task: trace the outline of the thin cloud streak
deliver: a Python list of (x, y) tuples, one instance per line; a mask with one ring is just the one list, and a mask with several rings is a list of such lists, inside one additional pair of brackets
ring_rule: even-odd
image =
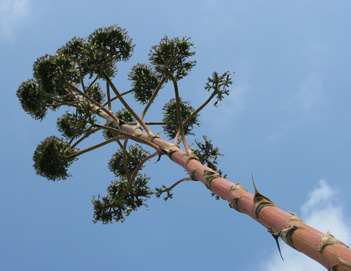
[(0, 34), (6, 38), (11, 39), (14, 37), (14, 33), (15, 29), (21, 25), (25, 19), (29, 14), (29, 0), (0, 0)]

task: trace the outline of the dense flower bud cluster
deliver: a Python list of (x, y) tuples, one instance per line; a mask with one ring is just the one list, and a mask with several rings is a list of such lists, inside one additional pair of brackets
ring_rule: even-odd
[(167, 36), (162, 39), (158, 45), (153, 46), (151, 51), (149, 55), (149, 59), (154, 66), (156, 71), (168, 79), (170, 75), (174, 75), (178, 81), (188, 75), (191, 70), (195, 65), (197, 61), (187, 61), (187, 59), (196, 53), (191, 48), (195, 48), (194, 44), (190, 42), (190, 38), (184, 37), (181, 39), (177, 38), (169, 39)]
[(61, 97), (66, 95), (67, 93), (65, 86), (65, 81), (77, 82), (79, 79), (77, 71), (75, 70), (71, 60), (59, 55), (52, 56), (50, 55), (45, 55), (45, 56), (38, 58), (36, 62), (34, 63), (33, 68), (34, 73), (33, 74), (34, 78), (38, 83), (42, 91), (47, 94), (51, 96), (57, 96)]
[[(135, 174), (135, 178), (130, 180), (132, 173), (134, 173), (141, 161), (147, 156), (147, 152), (142, 149), (139, 145), (129, 146), (131, 147), (124, 153), (122, 149), (113, 155), (109, 163), (109, 168), (120, 180), (111, 183), (107, 190), (108, 194), (103, 197), (93, 198), (94, 212), (94, 222), (100, 221), (104, 223), (112, 222), (112, 220), (124, 222), (126, 216), (129, 216), (131, 212), (142, 206), (148, 206), (144, 203), (153, 193), (147, 185), (149, 179), (139, 173)], [(142, 169), (142, 166), (139, 166), (138, 171)], [(128, 173), (125, 171), (127, 166)]]
[(99, 103), (102, 103), (104, 100), (106, 95), (105, 94), (101, 89), (100, 85), (98, 83), (94, 83), (89, 89), (87, 89), (86, 93), (94, 100)]
[[(175, 137), (179, 128), (179, 124), (177, 114), (177, 105), (175, 99), (171, 99), (163, 108), (164, 112), (163, 111), (164, 116), (163, 121), (165, 122), (169, 122), (169, 124), (163, 126), (164, 132), (167, 136), (171, 139)], [(185, 102), (181, 100), (180, 103), (180, 109), (181, 117), (182, 121), (186, 120), (195, 110), (190, 104), (189, 102)], [(195, 124), (199, 125), (198, 119), (199, 115), (195, 114), (183, 127), (184, 131), (184, 135), (192, 134), (191, 132)]]
[(129, 75), (129, 80), (133, 81), (133, 86), (138, 88), (134, 91), (134, 96), (136, 100), (143, 104), (145, 104), (149, 101), (160, 82), (157, 75), (156, 74), (148, 65), (142, 64), (138, 64), (133, 67), (131, 72)]
[[(158, 154), (150, 155), (138, 145), (131, 146), (128, 140), (133, 139), (155, 147), (161, 158), (162, 148), (152, 141), (159, 136), (152, 133), (148, 125), (162, 125), (165, 136), (183, 142), (188, 154), (192, 155), (191, 150), (185, 138), (186, 135), (193, 135), (194, 125), (199, 125), (199, 112), (216, 96), (216, 104), (229, 94), (228, 86), (232, 83), (228, 72), (220, 76), (216, 72), (208, 80), (205, 89), (213, 92), (207, 101), (196, 111), (189, 103), (181, 99), (177, 81), (188, 75), (196, 62), (192, 60), (194, 45), (187, 37), (170, 39), (165, 37), (151, 49), (149, 56), (150, 64), (135, 64), (128, 76), (133, 88), (121, 93), (112, 81), (117, 71), (117, 62), (130, 60), (134, 46), (125, 29), (114, 25), (106, 28), (99, 28), (86, 38), (74, 37), (52, 55), (47, 54), (37, 59), (33, 66), (33, 78), (22, 83), (16, 93), (24, 110), (35, 119), (42, 120), (46, 115), (48, 108), (55, 110), (63, 106), (69, 106), (69, 110), (58, 118), (56, 123), (59, 131), (67, 141), (53, 136), (47, 138), (37, 147), (33, 155), (34, 165), (37, 174), (54, 181), (63, 180), (69, 177), (68, 168), (78, 156), (110, 143), (116, 142), (122, 148), (114, 154), (107, 165), (119, 180), (114, 182), (108, 187), (106, 196), (94, 198), (94, 222), (101, 221), (107, 223), (113, 220), (122, 221), (134, 210), (143, 205), (152, 193), (147, 185), (148, 178), (139, 173), (146, 161)], [(163, 108), (163, 121), (144, 122), (144, 116), (166, 82), (173, 82), (175, 98), (171, 99)], [(204, 144), (197, 142), (198, 150), (193, 150), (203, 164), (216, 170), (218, 151), (206, 137)], [(91, 135), (102, 130), (105, 140), (78, 152), (76, 146)], [(128, 94), (132, 94), (135, 100), (145, 106), (140, 117), (123, 97)], [(126, 132), (132, 130), (126, 125), (134, 125), (138, 132), (145, 131), (151, 139), (151, 143), (138, 135)], [(125, 109), (120, 110), (113, 116), (111, 103), (118, 99)], [(171, 189), (164, 187), (156, 190), (156, 196), (167, 193), (166, 199), (171, 198)], [(103, 91), (100, 86), (106, 85)], [(102, 117), (103, 124), (99, 121)]]
[(138, 145), (137, 144), (134, 146), (130, 146), (128, 150), (127, 152), (126, 150), (125, 157), (123, 150), (120, 150), (113, 155), (110, 160), (108, 166), (110, 170), (111, 171), (118, 177), (128, 175), (126, 174), (125, 163), (126, 163), (129, 173), (132, 174), (137, 167), (141, 160), (145, 158), (146, 157), (148, 153), (144, 150)]
[(24, 111), (31, 115), (34, 119), (41, 120), (45, 117), (47, 110), (46, 104), (49, 102), (47, 96), (42, 92), (37, 84), (34, 80), (29, 80), (22, 83), (19, 87), (16, 94), (21, 104)]
[(34, 167), (38, 175), (45, 177), (50, 180), (56, 181), (61, 179), (63, 180), (70, 176), (67, 171), (72, 163), (76, 158), (70, 156), (77, 152), (77, 150), (68, 146), (67, 142), (54, 136), (52, 136), (47, 138), (37, 146), (33, 156), (34, 163)]
[[(131, 187), (128, 189), (128, 182), (124, 176), (118, 181), (113, 182), (107, 189), (108, 192), (107, 196), (101, 197), (93, 198), (94, 212), (94, 222), (102, 221), (103, 225), (114, 221), (119, 222), (117, 221), (125, 222), (125, 217), (129, 216), (131, 212), (142, 206), (146, 206), (145, 201), (152, 195), (152, 191), (150, 189), (147, 185), (149, 179), (139, 174), (134, 181)], [(126, 190), (127, 192), (121, 201), (117, 204), (116, 204), (125, 192)]]
[(63, 136), (68, 138), (72, 138), (73, 136), (78, 137), (87, 132), (91, 126), (89, 127), (88, 125), (89, 121), (81, 115), (78, 115), (73, 113), (67, 112), (67, 113), (61, 116), (57, 121), (57, 125), (58, 129), (62, 134)]

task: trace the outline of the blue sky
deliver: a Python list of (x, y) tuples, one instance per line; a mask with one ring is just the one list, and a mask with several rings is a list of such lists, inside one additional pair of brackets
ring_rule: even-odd
[[(188, 77), (180, 81), (180, 92), (197, 107), (208, 95), (203, 88), (207, 78), (214, 72), (235, 71), (231, 95), (217, 108), (208, 108), (201, 113), (201, 126), (196, 132), (199, 139), (204, 133), (210, 137), (224, 155), (220, 160), (220, 166), (231, 181), (241, 183), (252, 193), (251, 172), (254, 176), (259, 190), (283, 209), (295, 212), (307, 222), (323, 232), (327, 231), (351, 246), (350, 180), (351, 142), (351, 75), (350, 1), (232, 1), (167, 1), (163, 0), (135, 1), (89, 1), (0, 0), (0, 70), (2, 86), (1, 115), (2, 131), (1, 135), (0, 230), (0, 270), (91, 270), (112, 268), (120, 270), (214, 270), (229, 269), (246, 270), (321, 270), (321, 266), (282, 244), (284, 262), (280, 259), (274, 240), (266, 230), (250, 218), (229, 208), (227, 202), (214, 200), (207, 189), (199, 183), (186, 183), (176, 188), (173, 200), (165, 202), (159, 199), (150, 199), (149, 204), (150, 210), (142, 209), (133, 214), (122, 224), (101, 225), (92, 223), (92, 196), (104, 193), (113, 176), (108, 170), (107, 162), (116, 149), (110, 145), (80, 158), (70, 169), (73, 177), (65, 181), (53, 183), (36, 175), (32, 165), (32, 156), (37, 144), (46, 137), (57, 133), (56, 124), (57, 115), (51, 114), (41, 122), (33, 120), (21, 108), (15, 94), (20, 83), (32, 77), (32, 64), (40, 56), (53, 53), (74, 36), (86, 37), (97, 28), (116, 24), (127, 29), (136, 46), (131, 61), (120, 65), (116, 80), (121, 88), (127, 90), (130, 86), (127, 76), (133, 64), (147, 62), (149, 49), (163, 37), (189, 36), (196, 45), (196, 66)], [(185, 176), (184, 170), (163, 158), (158, 164), (149, 163), (146, 171), (152, 179), (150, 186), (169, 185)], [(149, 117), (157, 118), (159, 110), (169, 98), (166, 87), (159, 106), (155, 107)]]

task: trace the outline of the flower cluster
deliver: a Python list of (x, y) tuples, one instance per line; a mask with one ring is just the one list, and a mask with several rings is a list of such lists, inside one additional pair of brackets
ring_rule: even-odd
[(37, 83), (33, 80), (29, 80), (22, 83), (19, 87), (16, 93), (17, 97), (18, 97), (24, 111), (31, 115), (34, 119), (41, 120), (46, 116), (47, 110), (46, 104), (50, 102), (48, 98), (40, 89)]
[(119, 222), (117, 221), (124, 222), (125, 218), (129, 216), (131, 212), (142, 206), (148, 207), (145, 202), (153, 193), (147, 185), (149, 179), (139, 174), (129, 188), (127, 179), (123, 177), (118, 181), (112, 182), (110, 186), (107, 189), (108, 194), (103, 197), (98, 196), (97, 198), (93, 197), (94, 215), (94, 223), (101, 221), (104, 225), (113, 221)]
[(34, 167), (38, 175), (45, 177), (50, 180), (56, 181), (59, 180), (63, 180), (70, 176), (67, 171), (70, 166), (76, 158), (75, 159), (72, 155), (77, 152), (77, 150), (68, 146), (67, 142), (54, 136), (52, 136), (47, 138), (37, 146), (33, 156), (34, 163)]
[(190, 38), (184, 37), (181, 39), (177, 37), (170, 40), (167, 36), (162, 39), (158, 45), (153, 46), (151, 51), (149, 55), (149, 59), (154, 66), (156, 71), (164, 77), (170, 80), (169, 76), (174, 75), (178, 81), (179, 80), (185, 77), (195, 65), (197, 61), (187, 61), (187, 59), (196, 53), (191, 48), (195, 48), (194, 44), (190, 42)]
[[(112, 220), (124, 222), (126, 216), (129, 216), (131, 212), (142, 206), (146, 206), (145, 202), (153, 193), (147, 185), (149, 178), (139, 173), (142, 168), (139, 164), (147, 156), (147, 152), (138, 145), (128, 147), (130, 148), (124, 153), (122, 149), (113, 155), (109, 163), (109, 169), (120, 179), (111, 183), (107, 190), (108, 194), (102, 197), (93, 198), (94, 212), (94, 222), (100, 221), (105, 224), (114, 221)], [(133, 172), (135, 176), (133, 180), (131, 176)], [(138, 173), (134, 171), (138, 169)]]
[[(218, 147), (214, 147), (211, 141), (205, 136), (203, 136), (204, 142), (204, 143), (199, 142), (201, 141), (195, 140), (196, 146), (197, 144), (198, 149), (192, 149), (194, 153), (199, 159), (200, 162), (204, 165), (218, 172), (221, 177), (222, 175), (225, 179), (227, 175), (223, 173), (218, 167), (218, 162), (217, 158), (222, 155), (219, 151)], [(212, 196), (214, 196), (218, 201), (219, 197), (219, 196), (213, 193), (212, 192)]]
[(214, 106), (217, 106), (218, 102), (223, 100), (224, 96), (225, 95), (229, 96), (229, 91), (228, 87), (232, 84), (232, 81), (230, 77), (231, 73), (230, 72), (226, 72), (223, 74), (219, 76), (217, 72), (213, 72), (212, 78), (209, 77), (205, 87), (205, 89), (209, 91), (213, 90), (215, 92), (217, 99), (215, 103), (214, 102)]
[[(175, 99), (171, 99), (163, 108), (164, 112), (163, 111), (164, 116), (163, 121), (164, 122), (170, 123), (163, 126), (164, 132), (167, 136), (171, 139), (175, 137), (179, 128), (179, 123), (177, 115), (177, 105)], [(185, 102), (180, 99), (180, 105), (181, 121), (185, 121), (195, 110), (190, 104), (189, 102)], [(184, 125), (183, 130), (185, 135), (193, 134), (191, 132), (195, 124), (199, 125), (198, 116), (200, 115), (196, 114)]]
[(131, 72), (129, 75), (129, 80), (133, 81), (133, 86), (136, 87), (134, 94), (135, 99), (141, 103), (141, 104), (145, 104), (149, 101), (160, 82), (157, 75), (152, 69), (150, 66), (143, 64), (138, 64), (133, 67)]
[(130, 174), (132, 174), (139, 164), (141, 160), (145, 158), (146, 157), (148, 153), (144, 150), (138, 145), (137, 144), (134, 146), (130, 146), (128, 150), (124, 154), (123, 150), (120, 150), (114, 154), (113, 155), (110, 160), (108, 166), (110, 170), (111, 171), (118, 177), (123, 176), (127, 176), (125, 165), (126, 164), (127, 165), (127, 169)]
[[(37, 59), (33, 66), (33, 78), (22, 83), (17, 91), (17, 95), (24, 110), (36, 119), (43, 119), (46, 115), (48, 103), (55, 109), (61, 105), (60, 101), (73, 101), (74, 97), (67, 87), (67, 83), (75, 85), (81, 83), (85, 76), (89, 75), (90, 79), (94, 75), (98, 78), (103, 78), (106, 74), (110, 77), (114, 76), (117, 70), (116, 65), (117, 61), (126, 61), (131, 57), (134, 46), (126, 31), (115, 25), (110, 27), (97, 29), (86, 39), (74, 38), (64, 46), (57, 50), (56, 55), (45, 55)], [(104, 97), (97, 84), (95, 84), (87, 90), (87, 94), (91, 96), (95, 101), (101, 102)]]

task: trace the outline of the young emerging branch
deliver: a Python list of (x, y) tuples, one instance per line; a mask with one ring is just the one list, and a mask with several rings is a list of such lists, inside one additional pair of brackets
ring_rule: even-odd
[(145, 116), (149, 108), (154, 101), (159, 91), (162, 87), (165, 82), (166, 81), (164, 77), (162, 79), (155, 90), (149, 101), (145, 107), (142, 113), (140, 118), (143, 119), (144, 119)]
[[(97, 123), (93, 124), (96, 126), (104, 129), (107, 130), (121, 134), (129, 138), (134, 140), (134, 141), (148, 145), (156, 150), (161, 153), (162, 151), (159, 146), (147, 140), (142, 138), (139, 136), (128, 133), (123, 131), (106, 125), (102, 125)], [(137, 128), (136, 126), (135, 128)]]
[(108, 109), (110, 111), (112, 111), (111, 101), (110, 92), (109, 84), (106, 82), (106, 87), (107, 97), (108, 101), (107, 99)]
[(117, 136), (115, 137), (114, 137), (105, 141), (80, 151), (68, 156), (65, 157), (68, 159), (73, 158), (88, 152), (101, 147), (108, 144), (113, 142), (119, 139), (123, 138), (123, 136)]
[(188, 144), (185, 136), (183, 126), (183, 122), (181, 118), (180, 100), (178, 86), (177, 81), (174, 75), (172, 74), (170, 74), (174, 87), (176, 102), (177, 116), (179, 125), (179, 129), (182, 140), (187, 153), (188, 154), (190, 155), (191, 153), (191, 149)]
[(122, 147), (123, 162), (126, 175), (128, 182), (128, 184), (134, 180), (131, 180), (130, 172), (129, 171), (127, 161), (127, 154), (128, 156), (127, 152), (128, 138), (124, 141), (124, 143)]
[[(135, 87), (131, 89), (122, 93), (121, 92), (121, 96), (123, 96), (127, 94), (131, 93), (138, 89), (139, 89), (139, 87)], [(111, 102), (118, 99), (118, 96), (116, 96), (112, 98), (111, 97), (110, 102)], [(103, 106), (106, 106), (108, 103), (108, 101), (104, 103)]]
[(156, 197), (160, 197), (163, 193), (167, 193), (167, 197), (166, 195), (164, 198), (165, 201), (173, 197), (173, 194), (170, 192), (174, 187), (183, 182), (186, 181), (193, 180), (189, 177), (186, 177), (174, 183), (172, 186), (168, 187), (168, 188), (163, 185), (163, 189), (159, 188), (156, 188)]

